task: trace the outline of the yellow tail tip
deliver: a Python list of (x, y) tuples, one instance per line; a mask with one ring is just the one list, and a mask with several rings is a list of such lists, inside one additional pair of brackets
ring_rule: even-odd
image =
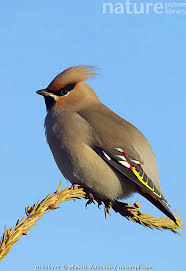
[[(183, 224), (182, 219), (179, 223), (178, 220), (178, 218), (176, 218), (176, 225), (177, 225), (179, 229), (183, 230)], [(179, 220), (180, 220), (180, 219), (179, 218)]]

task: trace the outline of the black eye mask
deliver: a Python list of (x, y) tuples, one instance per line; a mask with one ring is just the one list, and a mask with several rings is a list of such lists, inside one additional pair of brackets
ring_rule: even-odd
[(72, 83), (65, 86), (65, 87), (60, 89), (57, 91), (51, 91), (51, 90), (47, 88), (47, 92), (54, 94), (56, 96), (63, 96), (67, 95), (69, 91), (70, 91), (75, 87), (76, 83)]

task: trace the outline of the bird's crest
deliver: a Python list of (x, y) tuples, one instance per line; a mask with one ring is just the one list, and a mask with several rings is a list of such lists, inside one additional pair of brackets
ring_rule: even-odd
[(56, 76), (53, 81), (49, 84), (48, 88), (52, 90), (52, 91), (56, 91), (65, 86), (69, 84), (76, 83), (87, 80), (97, 75), (95, 67), (91, 66), (88, 66), (81, 65), (77, 66), (74, 66), (65, 70)]

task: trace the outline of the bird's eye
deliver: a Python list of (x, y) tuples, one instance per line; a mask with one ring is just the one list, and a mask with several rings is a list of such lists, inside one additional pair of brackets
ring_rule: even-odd
[(68, 94), (68, 90), (64, 88), (62, 89), (61, 90), (61, 95), (63, 96)]
[(57, 91), (55, 91), (53, 92), (48, 89), (48, 92), (52, 93), (56, 96), (64, 96), (68, 94), (75, 86), (75, 83), (71, 83), (73, 84), (69, 84), (62, 88)]
[(65, 87), (60, 90), (60, 94), (63, 96), (67, 95), (69, 91), (70, 91), (75, 87), (75, 83), (72, 83), (65, 86)]

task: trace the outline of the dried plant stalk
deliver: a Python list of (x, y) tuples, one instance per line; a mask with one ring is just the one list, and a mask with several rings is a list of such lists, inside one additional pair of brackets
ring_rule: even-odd
[[(62, 190), (60, 189), (61, 185), (61, 181), (55, 193), (49, 194), (46, 198), (41, 201), (39, 201), (35, 204), (25, 208), (26, 217), (23, 217), (20, 221), (18, 220), (14, 229), (5, 227), (5, 230), (0, 242), (0, 261), (8, 254), (14, 244), (24, 235), (28, 235), (30, 230), (42, 216), (46, 214), (51, 210), (56, 209), (61, 207), (57, 206), (62, 202), (87, 197), (85, 190), (81, 187), (77, 185), (73, 185), (71, 188), (67, 187), (66, 189)], [(177, 227), (178, 228), (182, 229), (183, 221), (177, 217), (178, 226), (171, 220), (167, 217), (161, 218), (157, 218), (150, 215), (144, 213), (139, 210), (139, 206), (137, 202), (133, 204), (116, 201), (106, 207), (106, 213), (110, 213), (110, 206), (115, 212), (119, 212), (123, 216), (129, 219), (146, 227), (153, 228), (160, 230), (167, 229), (175, 233), (181, 234), (177, 231)]]
[(20, 221), (18, 220), (14, 229), (5, 227), (5, 230), (0, 242), (0, 261), (8, 254), (14, 244), (24, 235), (28, 235), (31, 228), (31, 227), (35, 225), (38, 220), (42, 218), (42, 216), (46, 214), (51, 210), (59, 208), (58, 205), (63, 202), (84, 197), (85, 193), (82, 188), (81, 188), (77, 185), (72, 186), (71, 188), (67, 187), (66, 189), (62, 190), (60, 190), (61, 185), (61, 181), (56, 192), (52, 194), (49, 194), (46, 198), (41, 201), (38, 201), (36, 205), (35, 204), (25, 208), (25, 212), (27, 216), (22, 218)]
[(120, 202), (119, 201), (115, 201), (111, 206), (112, 208), (115, 212), (119, 212), (120, 214), (128, 219), (140, 224), (145, 227), (148, 227), (152, 229), (154, 228), (159, 230), (163, 230), (164, 229), (172, 231), (173, 233), (177, 233), (181, 235), (177, 230), (178, 229), (182, 229), (183, 223), (183, 222), (179, 217), (179, 215), (175, 216), (177, 221), (177, 226), (170, 218), (166, 217), (153, 217), (153, 216), (146, 213), (144, 213), (139, 210), (140, 206), (138, 204), (138, 200), (137, 202), (133, 204)]

